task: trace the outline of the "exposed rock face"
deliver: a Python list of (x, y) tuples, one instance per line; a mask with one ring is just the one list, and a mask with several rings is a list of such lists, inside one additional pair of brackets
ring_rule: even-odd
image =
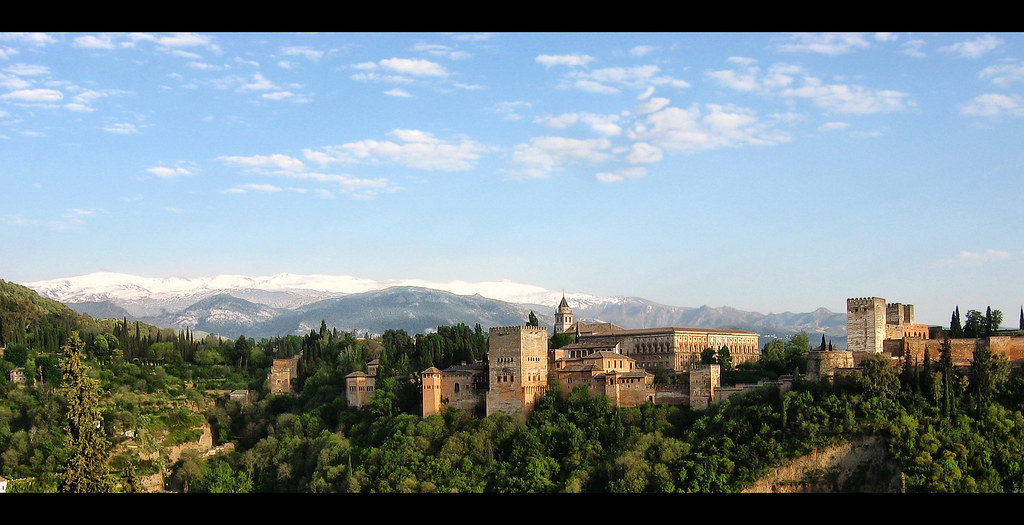
[(764, 493), (821, 493), (844, 492), (879, 493), (900, 493), (905, 491), (902, 472), (896, 462), (889, 453), (887, 439), (877, 436), (867, 436), (823, 449), (818, 449), (783, 466), (775, 468), (767, 475), (743, 492)]

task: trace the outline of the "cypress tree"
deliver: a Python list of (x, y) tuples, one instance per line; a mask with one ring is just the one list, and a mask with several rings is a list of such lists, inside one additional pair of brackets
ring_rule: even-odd
[(1022, 307), (1021, 310), (1019, 324), (1019, 330), (1024, 330), (1024, 307)]
[(108, 445), (102, 431), (102, 417), (99, 405), (99, 390), (98, 381), (88, 375), (86, 366), (81, 362), (84, 346), (76, 330), (64, 346), (65, 360), (62, 364), (63, 378), (67, 400), (67, 416), (66, 427), (70, 443), (70, 454), (60, 475), (60, 492), (85, 493), (108, 492), (113, 489), (113, 482), (107, 466)]
[(958, 306), (956, 306), (952, 316), (950, 330), (951, 336), (955, 338), (963, 336), (963, 331), (960, 318), (960, 314)]
[(992, 313), (990, 305), (986, 311), (986, 327), (985, 336), (991, 336), (993, 330)]

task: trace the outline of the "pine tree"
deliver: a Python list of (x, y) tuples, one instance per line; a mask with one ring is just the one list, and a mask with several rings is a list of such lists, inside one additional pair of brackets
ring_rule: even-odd
[(84, 344), (76, 331), (72, 333), (63, 349), (65, 354), (65, 360), (62, 365), (65, 394), (67, 398), (67, 416), (66, 427), (70, 443), (70, 454), (60, 475), (60, 492), (85, 493), (108, 492), (113, 489), (113, 481), (108, 471), (107, 463), (108, 445), (102, 431), (102, 416), (100, 412), (98, 381), (87, 375), (87, 368), (82, 362)]

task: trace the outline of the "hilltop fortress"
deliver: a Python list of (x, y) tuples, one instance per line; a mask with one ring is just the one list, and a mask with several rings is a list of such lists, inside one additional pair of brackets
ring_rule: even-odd
[[(720, 366), (701, 364), (701, 353), (709, 347), (718, 350), (728, 346), (734, 364), (761, 359), (757, 334), (750, 331), (676, 327), (625, 329), (610, 323), (590, 324), (575, 320), (564, 296), (554, 313), (554, 333), (573, 335), (573, 343), (549, 351), (547, 327), (540, 326), (490, 327), (487, 363), (454, 365), (443, 370), (431, 367), (421, 373), (423, 417), (439, 413), (447, 406), (470, 410), (483, 407), (486, 413), (529, 413), (551, 384), (560, 383), (568, 390), (584, 384), (592, 395), (606, 395), (613, 407), (630, 407), (648, 403), (685, 405), (699, 410), (734, 394), (770, 383), (787, 390), (793, 378), (783, 377), (780, 381), (722, 387)], [(807, 380), (827, 379), (836, 374), (853, 372), (868, 355), (884, 354), (898, 367), (904, 363), (923, 363), (926, 350), (934, 361), (938, 359), (946, 332), (942, 327), (914, 323), (914, 305), (888, 302), (881, 297), (847, 298), (848, 349), (840, 350), (824, 345), (807, 353)], [(994, 353), (1006, 356), (1015, 370), (1024, 364), (1024, 330), (1001, 330), (988, 337), (950, 339), (955, 366), (968, 367), (978, 345), (988, 345)], [(359, 407), (369, 403), (375, 384), (376, 367), (371, 362), (369, 373), (358, 371), (346, 376), (348, 405)], [(670, 385), (654, 384), (654, 372), (667, 373), (683, 380)]]
[[(572, 334), (574, 343), (549, 351), (548, 328), (541, 326), (490, 327), (487, 363), (454, 365), (444, 370), (431, 367), (421, 373), (423, 417), (440, 413), (446, 405), (470, 410), (483, 406), (486, 413), (529, 413), (538, 399), (546, 394), (549, 384), (559, 382), (569, 390), (584, 384), (592, 395), (604, 395), (617, 407), (637, 406), (649, 402), (660, 404), (686, 404), (700, 410), (721, 398), (757, 385), (721, 388), (719, 365), (700, 365), (701, 352), (708, 348), (719, 350), (728, 346), (734, 364), (759, 359), (758, 334), (749, 331), (674, 327), (635, 329), (624, 329), (611, 323), (591, 324), (573, 320), (572, 312), (564, 296), (554, 314), (554, 332)], [(375, 384), (374, 373), (355, 372), (346, 376), (349, 406), (362, 406), (368, 403)], [(680, 385), (654, 385), (654, 371), (662, 371), (687, 379)]]
[[(895, 360), (907, 359), (912, 363), (923, 363), (926, 350), (932, 361), (937, 361), (941, 351), (941, 345), (947, 334), (946, 328), (914, 323), (914, 305), (887, 303), (885, 299), (877, 297), (853, 298), (847, 300), (848, 332), (848, 349), (859, 364), (860, 357), (879, 352)], [(950, 338), (950, 344), (954, 364), (961, 367), (969, 366), (978, 345), (987, 345), (995, 354), (1006, 356), (1014, 370), (1024, 364), (1024, 330), (999, 330), (989, 336), (974, 338)]]

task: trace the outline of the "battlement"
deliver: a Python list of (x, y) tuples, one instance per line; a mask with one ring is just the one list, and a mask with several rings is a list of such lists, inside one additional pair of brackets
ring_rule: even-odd
[(847, 304), (848, 308), (853, 307), (869, 307), (879, 303), (885, 304), (885, 299), (877, 297), (863, 297), (859, 298), (847, 298)]
[(536, 326), (523, 325), (519, 326), (491, 327), (488, 332), (493, 335), (511, 335), (516, 333), (529, 332), (547, 332), (547, 327), (543, 326)]

